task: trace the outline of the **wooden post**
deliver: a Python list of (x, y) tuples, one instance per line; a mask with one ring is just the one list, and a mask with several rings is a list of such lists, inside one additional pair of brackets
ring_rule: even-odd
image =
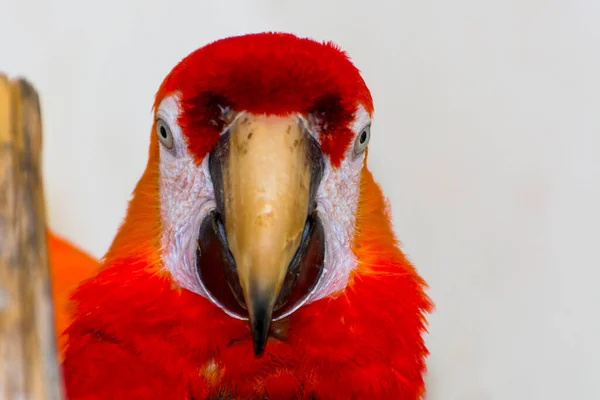
[(0, 399), (59, 400), (63, 398), (62, 380), (58, 364), (53, 316), (46, 237), (45, 206), (41, 170), (42, 131), (39, 98), (35, 90), (26, 80), (10, 80), (0, 73)]

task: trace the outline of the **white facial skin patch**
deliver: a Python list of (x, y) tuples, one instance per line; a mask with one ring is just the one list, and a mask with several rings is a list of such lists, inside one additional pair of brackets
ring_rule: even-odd
[(363, 130), (370, 122), (370, 116), (361, 105), (356, 112), (352, 128), (354, 135), (339, 167), (334, 169), (327, 159), (325, 163), (324, 175), (316, 196), (318, 214), (323, 224), (325, 235), (325, 249), (324, 270), (320, 279), (313, 290), (307, 298), (305, 303), (311, 302), (329, 296), (346, 288), (351, 271), (356, 267), (358, 263), (352, 249), (356, 223), (356, 218), (360, 189), (361, 172), (364, 162), (365, 153), (354, 155), (354, 143)]
[(163, 229), (163, 235), (161, 239), (163, 264), (165, 268), (169, 270), (174, 279), (180, 286), (208, 298), (208, 293), (199, 278), (196, 269), (196, 260), (197, 238), (201, 223), (206, 215), (216, 207), (213, 188), (208, 167), (208, 156), (199, 168), (196, 164), (193, 156), (188, 150), (186, 141), (177, 123), (177, 119), (179, 112), (178, 102), (176, 96), (169, 96), (162, 101), (158, 109), (156, 116), (168, 124), (172, 135), (174, 144), (172, 150), (160, 145), (160, 175), (159, 182), (161, 214)]
[[(161, 215), (164, 234), (161, 239), (163, 264), (180, 286), (211, 300), (234, 318), (246, 319), (230, 312), (211, 296), (200, 279), (196, 266), (197, 240), (201, 223), (216, 206), (213, 186), (208, 166), (209, 156), (205, 157), (201, 165), (197, 166), (187, 146), (187, 139), (176, 122), (180, 111), (177, 98), (174, 94), (163, 99), (158, 108), (156, 117), (161, 119), (169, 126), (174, 142), (171, 150), (161, 144), (160, 149), (159, 182)], [(321, 277), (307, 298), (278, 319), (284, 318), (303, 305), (344, 290), (351, 272), (357, 265), (357, 260), (352, 250), (360, 186), (360, 177), (366, 153), (354, 154), (354, 144), (356, 139), (370, 122), (370, 116), (361, 105), (356, 111), (353, 126), (354, 136), (339, 167), (333, 169), (326, 157), (323, 177), (316, 195), (317, 211), (323, 225), (325, 236), (325, 251), (324, 268)]]

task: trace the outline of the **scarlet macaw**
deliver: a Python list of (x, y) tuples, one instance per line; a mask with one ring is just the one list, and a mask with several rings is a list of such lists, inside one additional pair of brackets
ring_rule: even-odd
[(50, 242), (57, 327), (62, 334), (60, 341), (62, 365), (68, 399), (418, 399), (424, 394), (425, 357), (428, 353), (422, 337), (432, 304), (425, 292), (426, 284), (399, 248), (391, 226), (388, 206), (366, 163), (373, 108), (371, 95), (358, 70), (337, 46), (282, 33), (260, 33), (227, 38), (206, 45), (187, 56), (166, 77), (156, 95), (148, 164), (134, 191), (125, 219), (104, 258), (98, 263), (51, 234)]

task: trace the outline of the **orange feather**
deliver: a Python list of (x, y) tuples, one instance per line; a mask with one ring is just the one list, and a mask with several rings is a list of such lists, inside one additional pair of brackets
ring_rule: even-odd
[(78, 248), (64, 238), (51, 231), (47, 232), (50, 268), (51, 286), (54, 305), (54, 320), (58, 343), (59, 352), (62, 354), (67, 340), (62, 336), (62, 332), (68, 327), (71, 322), (71, 311), (69, 307), (70, 296), (77, 286), (87, 279), (92, 277), (98, 272), (100, 265), (99, 261)]

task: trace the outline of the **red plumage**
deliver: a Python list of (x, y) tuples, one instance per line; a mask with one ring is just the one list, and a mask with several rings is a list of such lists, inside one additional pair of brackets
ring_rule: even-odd
[[(424, 393), (423, 377), (427, 352), (422, 336), (425, 329), (425, 313), (433, 308), (424, 291), (425, 284), (398, 248), (381, 191), (365, 166), (362, 173), (356, 232), (353, 249), (359, 261), (345, 292), (304, 306), (274, 326), (280, 339), (270, 339), (264, 356), (255, 358), (248, 323), (231, 318), (209, 300), (174, 286), (170, 277), (156, 267), (160, 247), (156, 235), (161, 226), (158, 212), (156, 139), (153, 139), (147, 171), (137, 187), (126, 221), (106, 258), (101, 272), (81, 285), (72, 297), (75, 307), (73, 322), (66, 332), (68, 342), (63, 366), (69, 399), (202, 399), (207, 398), (334, 399), (416, 399)], [(207, 109), (206, 96), (227, 100), (237, 109), (276, 114), (310, 110), (322, 104), (340, 106), (339, 121), (330, 125), (330, 136), (321, 144), (332, 160), (340, 159), (349, 141), (347, 110), (361, 104), (372, 111), (370, 95), (358, 73), (343, 53), (334, 47), (286, 35), (263, 34), (231, 39), (204, 47), (182, 61), (166, 79), (156, 100), (179, 89), (185, 109), (181, 122), (201, 161), (215, 139), (206, 123)], [(249, 74), (246, 79), (235, 79), (242, 73)], [(142, 229), (136, 221), (145, 219)]]
[(222, 126), (211, 123), (219, 110), (218, 105), (255, 113), (283, 115), (293, 112), (320, 114), (327, 114), (327, 124), (322, 131), (321, 144), (324, 153), (328, 154), (333, 165), (338, 165), (351, 139), (349, 127), (357, 103), (363, 104), (369, 113), (373, 110), (371, 95), (357, 69), (348, 59), (347, 55), (332, 43), (320, 43), (288, 34), (276, 33), (262, 33), (228, 38), (206, 45), (187, 56), (166, 78), (157, 94), (155, 106), (167, 95), (177, 91), (181, 93), (181, 104), (184, 111), (179, 122), (190, 138), (190, 147), (200, 160), (217, 143)]

